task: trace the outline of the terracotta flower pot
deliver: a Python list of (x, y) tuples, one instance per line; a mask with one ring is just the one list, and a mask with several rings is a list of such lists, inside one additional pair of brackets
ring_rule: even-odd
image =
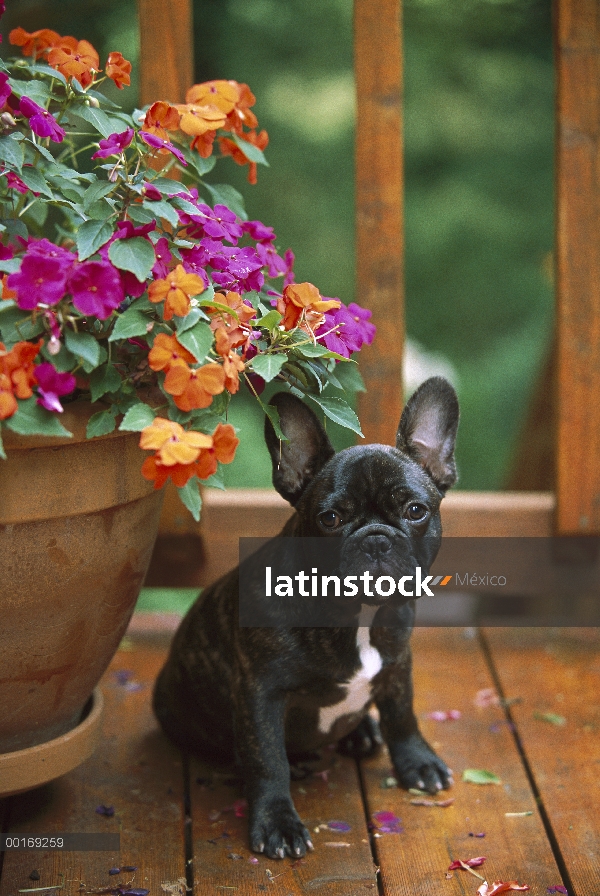
[(145, 576), (158, 526), (163, 494), (141, 477), (140, 468), (144, 455), (138, 447), (139, 433), (117, 433), (86, 441), (85, 426), (94, 408), (84, 402), (66, 408), (61, 422), (75, 435), (72, 439), (18, 436), (4, 429), (4, 444), (8, 459), (0, 462), (0, 754), (24, 750), (60, 737), (80, 725), (84, 707), (117, 648), (131, 616)]

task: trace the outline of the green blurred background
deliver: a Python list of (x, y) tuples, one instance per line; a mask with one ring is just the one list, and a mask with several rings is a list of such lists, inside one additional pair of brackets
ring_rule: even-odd
[[(463, 412), (458, 447), (460, 488), (501, 489), (509, 480), (514, 454), (535, 380), (551, 339), (553, 315), (552, 276), (553, 206), (553, 74), (550, 0), (405, 0), (403, 25), (405, 53), (405, 199), (407, 327), (411, 341), (412, 379), (439, 367), (450, 370), (458, 389)], [(323, 294), (361, 302), (354, 294), (352, 0), (194, 0), (196, 81), (227, 77), (248, 83), (256, 95), (259, 126), (269, 131), (268, 168), (260, 168), (257, 186), (246, 185), (244, 171), (228, 161), (219, 166), (218, 180), (228, 180), (244, 192), (248, 214), (276, 228), (280, 250), (295, 249), (297, 279), (315, 282)], [(8, 30), (20, 24), (28, 30), (46, 27), (92, 41), (104, 62), (108, 51), (118, 50), (136, 66), (139, 53), (135, 1), (129, 0), (10, 0), (2, 26), (6, 51)], [(231, 419), (241, 430), (242, 443), (225, 479), (229, 485), (269, 486), (270, 468), (262, 443), (262, 416), (250, 397), (237, 405)], [(138, 104), (135, 79), (130, 89), (110, 95), (131, 108)]]

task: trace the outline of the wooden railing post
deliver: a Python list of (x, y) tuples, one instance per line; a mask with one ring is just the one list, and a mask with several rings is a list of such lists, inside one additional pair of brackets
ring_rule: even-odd
[(597, 0), (557, 0), (556, 15), (557, 129), (557, 231), (556, 238), (557, 298), (557, 529), (559, 534), (600, 534), (600, 6)]
[(183, 102), (186, 90), (193, 84), (194, 61), (192, 17), (192, 0), (138, 0), (140, 43), (140, 106), (159, 100), (174, 102)]
[(402, 405), (402, 365), (404, 334), (403, 261), (402, 82), (401, 0), (354, 0), (355, 74), (357, 108), (356, 137), (356, 301), (374, 311), (372, 319), (378, 329), (374, 346), (361, 349), (360, 367), (368, 390), (359, 400), (359, 418), (367, 441), (393, 444)]

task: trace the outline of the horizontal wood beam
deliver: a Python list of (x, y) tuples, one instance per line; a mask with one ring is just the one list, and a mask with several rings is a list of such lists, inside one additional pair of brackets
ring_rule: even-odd
[[(225, 492), (207, 488), (204, 493), (202, 528), (205, 556), (202, 580), (206, 585), (237, 564), (239, 538), (272, 536), (278, 533), (292, 513), (290, 505), (275, 492), (259, 489), (230, 489)], [(446, 497), (442, 505), (442, 519), (445, 536), (464, 537), (549, 536), (553, 534), (554, 497), (551, 493), (493, 492), (455, 492)]]

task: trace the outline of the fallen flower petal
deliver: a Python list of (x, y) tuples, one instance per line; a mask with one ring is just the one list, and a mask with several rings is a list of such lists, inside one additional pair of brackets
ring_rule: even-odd
[(547, 887), (547, 894), (557, 893), (564, 894), (564, 896), (568, 896), (568, 892), (566, 888), (562, 885), (556, 885)]
[(351, 847), (351, 844), (346, 842), (336, 841), (334, 842), (325, 842), (323, 845), (327, 847)]
[(95, 810), (96, 814), (102, 815), (106, 817), (113, 817), (115, 813), (114, 806), (99, 805)]
[(351, 826), (347, 822), (341, 821), (330, 821), (327, 823), (327, 827), (329, 830), (341, 832), (348, 832), (351, 830)]
[(476, 832), (478, 833), (473, 832), (469, 832), (468, 836), (470, 837), (479, 838), (483, 838), (486, 836), (485, 832)]
[(487, 858), (486, 856), (480, 856), (465, 860), (456, 860), (451, 863), (448, 868), (448, 871), (452, 871), (462, 869), (465, 865), (471, 868), (476, 867), (483, 865)]
[(427, 714), (427, 718), (436, 721), (443, 721), (456, 720), (461, 718), (461, 712), (455, 709), (447, 711), (433, 711)]
[(534, 712), (534, 719), (545, 721), (556, 726), (564, 726), (566, 723), (566, 718), (560, 715), (551, 712), (543, 713), (538, 712)]
[(515, 881), (506, 882), (498, 881), (494, 881), (490, 889), (489, 885), (486, 881), (479, 887), (477, 892), (478, 896), (496, 896), (499, 894), (511, 891), (529, 891), (529, 886), (525, 885), (520, 885)]
[(489, 706), (496, 706), (500, 705), (500, 699), (494, 688), (486, 688), (478, 691), (474, 699), (474, 705), (480, 708), (485, 708)]

